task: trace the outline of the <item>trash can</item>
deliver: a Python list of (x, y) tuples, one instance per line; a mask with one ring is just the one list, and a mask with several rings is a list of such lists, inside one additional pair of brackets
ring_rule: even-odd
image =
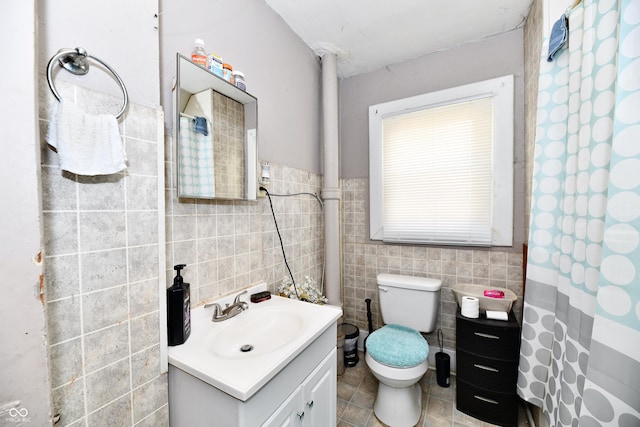
[(356, 366), (359, 360), (357, 348), (358, 339), (359, 335), (359, 329), (354, 325), (343, 323), (342, 328), (345, 337), (344, 346), (344, 362), (346, 367), (352, 367)]
[(342, 329), (342, 325), (338, 328), (337, 345), (337, 375), (339, 376), (343, 375), (345, 371), (344, 356), (344, 347), (345, 337), (341, 330)]

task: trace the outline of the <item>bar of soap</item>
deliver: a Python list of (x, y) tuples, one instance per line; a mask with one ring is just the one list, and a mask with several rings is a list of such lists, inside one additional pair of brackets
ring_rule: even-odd
[(501, 320), (506, 321), (508, 320), (508, 313), (503, 311), (492, 311), (488, 310), (487, 309), (486, 314), (487, 319)]

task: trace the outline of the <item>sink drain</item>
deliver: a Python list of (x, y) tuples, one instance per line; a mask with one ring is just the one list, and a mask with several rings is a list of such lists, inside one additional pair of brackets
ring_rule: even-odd
[(254, 347), (253, 346), (249, 344), (244, 344), (246, 345), (241, 346), (241, 349), (240, 347), (241, 352), (248, 352), (252, 350), (253, 350)]

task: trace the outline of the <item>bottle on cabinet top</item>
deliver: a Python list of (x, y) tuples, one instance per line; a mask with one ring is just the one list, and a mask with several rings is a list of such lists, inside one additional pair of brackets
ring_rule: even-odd
[(246, 91), (246, 86), (244, 73), (240, 71), (233, 71), (232, 76), (233, 74), (233, 79), (234, 85), (244, 91)]
[(194, 45), (195, 45), (194, 49), (191, 55), (191, 61), (196, 64), (206, 69), (208, 68), (208, 58), (204, 46), (204, 41), (201, 39), (195, 39)]
[(228, 63), (223, 63), (223, 78), (229, 82), (233, 84), (234, 83), (233, 78), (233, 67)]
[(224, 77), (223, 74), (223, 61), (221, 57), (213, 53), (209, 53), (209, 71), (210, 71), (214, 74), (220, 77)]

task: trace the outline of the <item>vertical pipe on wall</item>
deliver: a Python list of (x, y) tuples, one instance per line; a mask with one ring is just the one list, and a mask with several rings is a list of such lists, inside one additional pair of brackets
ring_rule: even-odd
[(323, 182), (322, 195), (324, 203), (325, 233), (325, 292), (330, 304), (341, 306), (340, 260), (339, 208), (340, 202), (339, 173), (339, 146), (337, 56), (333, 53), (325, 53), (321, 56), (322, 64), (322, 101), (323, 123)]

